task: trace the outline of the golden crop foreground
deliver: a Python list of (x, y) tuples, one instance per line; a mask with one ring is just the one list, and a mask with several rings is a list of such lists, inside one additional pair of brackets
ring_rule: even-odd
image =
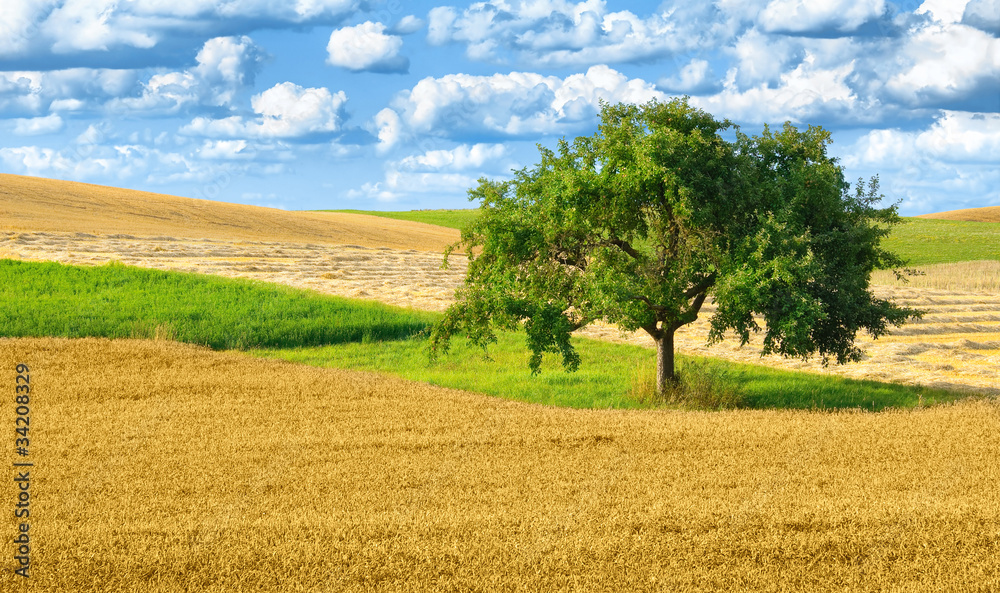
[[(1000, 589), (1000, 403), (985, 401), (892, 413), (578, 411), (522, 404), (374, 375), (267, 361), (170, 342), (0, 338), (0, 376), (11, 387), (16, 362), (30, 365), (32, 388), (32, 575), (27, 589), (39, 591), (559, 591), (783, 591), (987, 591)], [(0, 591), (26, 589), (11, 569), (15, 518), (5, 509)], [(0, 505), (13, 506), (15, 483), (7, 477), (0, 488)], [(0, 425), (14, 427), (13, 406), (4, 401)], [(13, 455), (13, 431), (5, 431), (8, 466)]]

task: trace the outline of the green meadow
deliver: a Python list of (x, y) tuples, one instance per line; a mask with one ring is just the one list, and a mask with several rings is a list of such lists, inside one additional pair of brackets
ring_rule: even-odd
[(435, 318), (433, 314), (395, 308), (374, 302), (323, 296), (275, 284), (197, 274), (172, 272), (127, 266), (115, 263), (93, 267), (63, 265), (58, 263), (0, 260), (0, 335), (7, 337), (47, 337), (165, 338), (222, 349), (240, 349), (260, 347), (293, 347), (400, 339), (424, 330)]
[(633, 408), (666, 407), (713, 409), (734, 407), (827, 409), (854, 408), (874, 410), (930, 404), (961, 399), (962, 393), (778, 370), (715, 360), (679, 356), (679, 373), (695, 387), (696, 398), (673, 402), (652, 401), (648, 387), (653, 368), (653, 351), (640, 347), (579, 338), (574, 340), (583, 361), (579, 372), (565, 373), (555, 359), (547, 359), (540, 375), (530, 375), (522, 334), (505, 334), (486, 352), (469, 346), (462, 337), (455, 340), (450, 351), (433, 364), (428, 361), (425, 330), (440, 316), (371, 302), (345, 299), (268, 283), (109, 264), (95, 267), (68, 266), (56, 263), (0, 260), (0, 337), (55, 337), (164, 338), (222, 349), (240, 349), (266, 358), (278, 358), (312, 365), (366, 370), (520, 401), (580, 408)]
[[(914, 218), (907, 217), (897, 226), (886, 240), (885, 245), (900, 255), (913, 266), (987, 259), (1000, 260), (1000, 223), (955, 221)], [(450, 210), (427, 210), (392, 212), (349, 210), (340, 211), (434, 224), (450, 228), (461, 229), (478, 216), (479, 209), (454, 209)]]
[(460, 230), (479, 216), (479, 209), (439, 209), (437, 210), (390, 211), (348, 210), (319, 210), (323, 212), (339, 212), (377, 216), (399, 220), (404, 220), (436, 225)]
[(892, 233), (885, 241), (885, 246), (897, 253), (912, 266), (980, 260), (1000, 260), (1000, 223), (958, 221), (912, 218), (904, 218), (902, 223), (894, 228)]

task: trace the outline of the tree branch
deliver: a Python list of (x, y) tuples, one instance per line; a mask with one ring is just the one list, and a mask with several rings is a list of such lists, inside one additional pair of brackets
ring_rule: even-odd
[(634, 249), (628, 242), (620, 239), (614, 239), (610, 241), (611, 245), (618, 247), (632, 258), (637, 260), (641, 258), (641, 254)]
[(627, 298), (634, 300), (638, 300), (645, 303), (650, 310), (662, 313), (667, 311), (667, 308), (661, 305), (657, 305), (652, 302), (649, 298), (641, 295), (634, 295)]
[(714, 272), (707, 276), (703, 277), (701, 281), (689, 288), (683, 295), (688, 299), (706, 294), (707, 289), (713, 285), (717, 276)]

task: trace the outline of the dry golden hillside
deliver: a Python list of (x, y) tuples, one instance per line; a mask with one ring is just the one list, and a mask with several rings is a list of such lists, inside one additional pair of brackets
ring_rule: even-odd
[(0, 231), (52, 232), (202, 238), (229, 241), (262, 241), (354, 245), (439, 252), (459, 238), (458, 231), (431, 225), (356, 214), (317, 212), (295, 212), (252, 206), (209, 201), (81, 183), (5, 174), (0, 174)]
[[(984, 401), (890, 413), (579, 411), (518, 403), (366, 373), (306, 367), (170, 342), (0, 338), (0, 364), (9, 390), (17, 362), (30, 368), (31, 525), (32, 582), (21, 582), (11, 571), (17, 488), (12, 473), (0, 485), (7, 570), (0, 572), (1, 591), (891, 591), (996, 591), (1000, 585), (1000, 463), (1000, 406)], [(3, 460), (14, 460), (14, 405), (0, 406), (0, 425), (12, 429)]]
[(918, 218), (981, 222), (1000, 222), (1000, 206), (956, 210), (922, 215), (917, 217)]

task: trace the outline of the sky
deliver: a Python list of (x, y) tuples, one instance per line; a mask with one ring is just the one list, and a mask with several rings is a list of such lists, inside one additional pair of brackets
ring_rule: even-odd
[(399, 210), (474, 207), (466, 193), (482, 177), (505, 180), (513, 170), (538, 163), (538, 147), (596, 132), (600, 101), (640, 103), (688, 95), (692, 104), (737, 123), (745, 134), (760, 134), (765, 124), (821, 125), (833, 134), (829, 152), (839, 159), (849, 180), (879, 175), (886, 205), (897, 202), (902, 216), (1000, 204), (1000, 0), (700, 0), (638, 1), (491, 0), (472, 3), (388, 0), (4, 0), (0, 31), (0, 171), (292, 210), (325, 209)]

